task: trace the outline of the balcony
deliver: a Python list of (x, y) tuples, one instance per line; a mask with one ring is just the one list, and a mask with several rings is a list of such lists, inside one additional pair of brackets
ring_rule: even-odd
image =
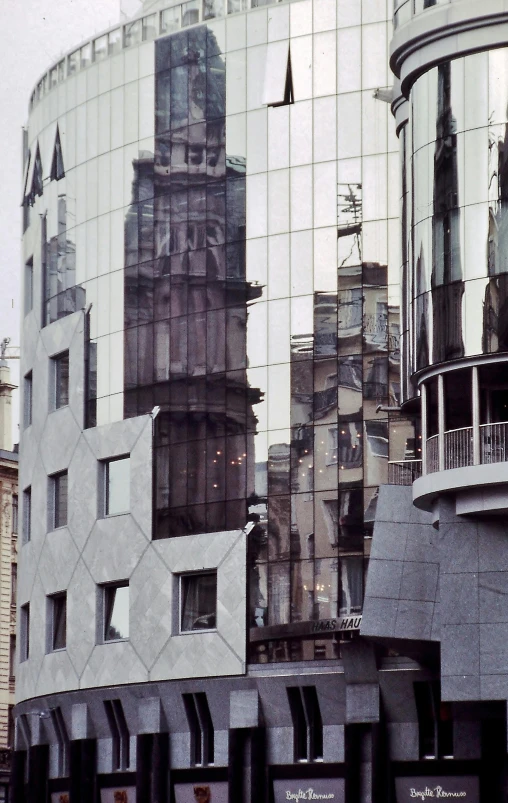
[(469, 427), (444, 432), (441, 444), (440, 435), (434, 435), (426, 440), (426, 473), (430, 474), (439, 471), (478, 465), (508, 462), (508, 422), (498, 422), (500, 423), (482, 424), (475, 428)]
[(389, 461), (388, 466), (388, 484), (392, 485), (407, 486), (412, 485), (414, 481), (420, 477), (422, 473), (422, 459), (415, 459), (414, 460), (394, 461)]

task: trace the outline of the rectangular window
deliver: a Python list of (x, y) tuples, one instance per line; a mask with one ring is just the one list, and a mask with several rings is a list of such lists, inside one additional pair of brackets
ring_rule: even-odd
[(14, 722), (13, 710), (14, 706), (9, 704), (8, 709), (8, 729), (7, 746), (13, 749), (14, 747), (15, 723)]
[(24, 426), (27, 427), (32, 424), (32, 370), (24, 376), (24, 391), (23, 414)]
[(109, 726), (112, 738), (112, 767), (114, 771), (121, 770), (126, 770), (130, 764), (130, 736), (122, 704), (119, 699), (104, 700), (104, 705)]
[(25, 265), (24, 288), (24, 312), (26, 316), (33, 308), (33, 259), (31, 258)]
[(130, 508), (130, 457), (127, 456), (105, 462), (104, 467), (104, 511), (105, 515), (115, 515), (128, 512)]
[(157, 14), (152, 14), (143, 18), (142, 25), (142, 37), (143, 41), (150, 41), (154, 39), (157, 35)]
[(54, 375), (54, 403), (55, 409), (68, 405), (69, 401), (69, 352), (67, 351), (52, 359)]
[(54, 595), (49, 598), (49, 603), (50, 625), (51, 629), (50, 634), (50, 645), (51, 651), (65, 649), (66, 645), (66, 592)]
[(28, 543), (31, 539), (31, 487), (27, 487), (23, 492), (23, 543)]
[(13, 681), (15, 676), (16, 656), (16, 636), (12, 634), (10, 637), (9, 667), (9, 679)]
[(18, 497), (15, 493), (12, 497), (12, 533), (17, 535), (18, 531)]
[(124, 582), (120, 584), (112, 584), (103, 587), (103, 610), (104, 614), (103, 625), (103, 640), (106, 641), (125, 639), (129, 639), (129, 588), (128, 583)]
[(286, 688), (293, 722), (294, 740), (294, 753), (296, 761), (303, 762), (321, 760), (323, 756), (323, 728), (316, 688), (312, 686)]
[(200, 630), (216, 629), (217, 590), (217, 572), (206, 573), (182, 575), (180, 579), (180, 599), (181, 603), (180, 632), (188, 632)]
[(181, 6), (179, 5), (168, 9), (161, 11), (160, 16), (160, 32), (168, 34), (176, 31), (180, 29), (181, 25), (180, 15), (181, 11)]
[(67, 525), (68, 509), (68, 475), (66, 471), (53, 475), (50, 479), (51, 486), (50, 488), (52, 508), (52, 520), (50, 529), (55, 529)]
[(17, 583), (17, 564), (12, 562), (11, 567), (11, 605), (16, 605)]
[(30, 606), (28, 602), (24, 605), (20, 607), (20, 639), (21, 643), (20, 652), (20, 662), (27, 660), (29, 656), (30, 636)]
[(190, 737), (191, 764), (195, 766), (206, 766), (214, 763), (214, 728), (205, 692), (196, 693), (184, 694), (183, 699), (189, 726), (190, 733)]

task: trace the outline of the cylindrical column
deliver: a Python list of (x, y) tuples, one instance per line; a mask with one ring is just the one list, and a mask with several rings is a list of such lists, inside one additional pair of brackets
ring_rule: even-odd
[(438, 450), (439, 470), (443, 471), (445, 467), (445, 447), (444, 442), (445, 420), (445, 410), (444, 387), (444, 379), (442, 373), (438, 377)]
[(480, 406), (479, 383), (479, 377), (478, 366), (472, 366), (472, 420), (473, 442), (473, 465), (479, 465), (481, 461), (480, 450)]
[(421, 444), (422, 466), (422, 475), (427, 474), (427, 435), (428, 431), (427, 422), (427, 388), (425, 383), (422, 383), (420, 387), (421, 405)]

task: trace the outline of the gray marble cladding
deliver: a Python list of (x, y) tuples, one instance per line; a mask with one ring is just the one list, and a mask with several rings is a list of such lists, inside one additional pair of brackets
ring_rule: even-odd
[[(21, 432), (21, 489), (31, 488), (31, 528), (29, 540), (20, 548), (18, 605), (30, 604), (30, 655), (17, 666), (16, 701), (62, 691), (196, 676), (235, 675), (245, 672), (246, 632), (246, 536), (238, 530), (152, 541), (152, 419), (147, 415), (84, 430), (82, 370), (84, 351), (84, 315), (79, 311), (44, 328), (37, 337), (36, 328), (26, 321), (22, 373), (32, 370), (38, 397), (34, 399), (32, 424)], [(217, 630), (212, 632), (178, 635), (174, 632), (174, 606), (179, 598), (174, 589), (180, 572), (217, 569)], [(130, 588), (130, 640), (105, 644), (97, 643), (97, 585), (127, 580)], [(103, 516), (100, 489), (100, 461), (130, 454), (130, 512), (110, 517)], [(47, 596), (59, 592), (67, 592), (67, 649), (47, 653), (46, 632)], [(67, 406), (52, 411), (50, 395), (51, 357), (67, 349), (70, 355), (70, 398)], [(69, 495), (67, 526), (50, 529), (48, 475), (67, 470)]]

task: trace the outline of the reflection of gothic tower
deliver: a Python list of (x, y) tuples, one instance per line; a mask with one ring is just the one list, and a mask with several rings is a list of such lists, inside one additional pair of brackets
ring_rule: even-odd
[(460, 252), (460, 213), (458, 203), (458, 178), (456, 121), (452, 114), (451, 101), (451, 74), (450, 63), (438, 66), (438, 103), (436, 127), (436, 141), (434, 159), (434, 182), (432, 294), (433, 304), (434, 357), (436, 361), (461, 357), (464, 352), (462, 337), (462, 305), (463, 285)]
[(506, 275), (508, 254), (508, 169), (507, 126), (505, 126), (505, 136), (496, 140), (494, 132), (489, 143), (489, 193), (490, 197), (489, 208), (489, 225), (487, 253), (489, 282), (485, 291), (483, 314), (483, 328), (482, 349), (484, 353), (508, 350), (508, 279)]
[(245, 160), (226, 156), (225, 119), (225, 66), (213, 35), (203, 28), (156, 43), (157, 76), (156, 158), (140, 158), (134, 166), (133, 201), (126, 220), (126, 254), (125, 415), (133, 416), (148, 412), (157, 404), (161, 409), (156, 421), (156, 537), (236, 528), (245, 524), (247, 487), (255, 487), (252, 442), (256, 421), (251, 407), (256, 394), (248, 388), (246, 374), (246, 303), (253, 295), (245, 280)]

